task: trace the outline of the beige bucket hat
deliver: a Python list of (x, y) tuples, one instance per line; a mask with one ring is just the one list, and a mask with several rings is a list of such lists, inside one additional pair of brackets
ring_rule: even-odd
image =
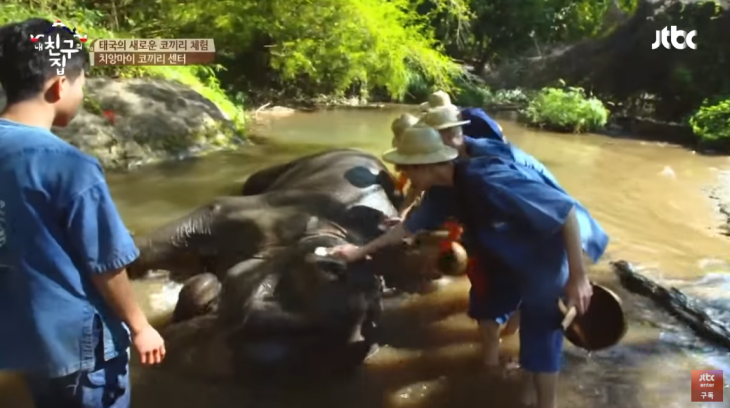
[(445, 91), (439, 90), (429, 95), (427, 102), (422, 103), (420, 106), (420, 111), (426, 112), (432, 109), (442, 107), (448, 106), (454, 109), (456, 108), (452, 103), (449, 95)]
[(393, 121), (391, 125), (391, 129), (395, 138), (400, 137), (405, 130), (415, 125), (420, 120), (417, 117), (407, 113), (401, 115)]
[(440, 135), (436, 130), (430, 127), (421, 125), (417, 125), (410, 128), (406, 129), (402, 136), (397, 148), (386, 151), (382, 156), (385, 161), (393, 164), (408, 165), (431, 164), (447, 162), (457, 158), (458, 154), (457, 150), (444, 144)]
[(429, 110), (422, 118), (420, 122), (437, 130), (441, 130), (465, 125), (470, 123), (470, 120), (461, 120), (459, 112), (448, 106), (443, 106)]

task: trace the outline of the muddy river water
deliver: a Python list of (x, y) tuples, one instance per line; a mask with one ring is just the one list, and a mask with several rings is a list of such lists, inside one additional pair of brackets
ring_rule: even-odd
[[(710, 348), (644, 300), (619, 290), (607, 261), (624, 259), (640, 266), (647, 275), (686, 288), (688, 292), (715, 302), (721, 312), (730, 297), (730, 239), (717, 233), (718, 219), (703, 189), (714, 183), (719, 170), (730, 166), (727, 157), (706, 157), (674, 146), (594, 135), (567, 135), (530, 131), (506, 119), (502, 127), (510, 140), (545, 163), (568, 191), (584, 203), (612, 236), (606, 259), (591, 269), (592, 278), (618, 290), (631, 317), (629, 332), (619, 346), (589, 355), (566, 344), (565, 368), (560, 387), (562, 408), (614, 407), (637, 408), (707, 406), (730, 406), (730, 393), (726, 389), (723, 403), (690, 403), (690, 369), (730, 368), (727, 351)], [(389, 341), (354, 377), (305, 387), (255, 391), (242, 384), (209, 383), (135, 367), (133, 405), (139, 408), (167, 405), (178, 408), (199, 407), (351, 408), (398, 407), (517, 407), (517, 381), (492, 381), (479, 370), (476, 326), (465, 315), (467, 282), (457, 279), (433, 294), (413, 296), (385, 320)], [(401, 112), (397, 109), (331, 111), (259, 118), (254, 130), (270, 142), (233, 152), (180, 163), (169, 164), (125, 174), (109, 174), (109, 181), (118, 206), (129, 228), (139, 233), (183, 215), (213, 197), (234, 192), (252, 171), (308, 153), (334, 147), (355, 147), (378, 154), (390, 145), (389, 122)], [(171, 309), (176, 293), (173, 285), (158, 281), (136, 285), (137, 293), (150, 316), (162, 319)], [(8, 373), (0, 376), (0, 408), (31, 407), (18, 380)], [(505, 341), (505, 352), (515, 354), (518, 347), (516, 338)]]

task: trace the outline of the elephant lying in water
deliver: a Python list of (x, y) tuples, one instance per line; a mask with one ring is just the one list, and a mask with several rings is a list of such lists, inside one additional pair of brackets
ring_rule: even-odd
[(392, 176), (376, 157), (354, 150), (334, 150), (308, 156), (261, 171), (251, 176), (243, 187), (244, 196), (220, 198), (185, 217), (137, 239), (142, 256), (128, 268), (131, 277), (140, 278), (151, 270), (168, 270), (172, 279), (186, 282), (180, 294), (171, 325), (164, 332), (169, 347), (165, 365), (199, 374), (231, 375), (242, 369), (283, 369), (288, 372), (316, 367), (328, 370), (342, 365), (353, 366), (363, 361), (374, 342), (373, 328), (381, 310), (381, 276), (388, 282), (404, 282), (403, 277), (436, 278), (436, 274), (426, 276), (419, 273), (433, 255), (434, 244), (385, 249), (366, 261), (350, 264), (314, 255), (315, 249), (347, 243), (361, 245), (382, 234), (381, 223), (386, 217), (395, 217), (402, 198), (396, 193)]

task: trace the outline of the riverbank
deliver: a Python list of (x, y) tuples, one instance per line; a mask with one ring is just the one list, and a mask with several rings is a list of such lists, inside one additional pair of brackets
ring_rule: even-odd
[[(700, 143), (690, 127), (684, 124), (664, 122), (648, 118), (620, 116), (610, 117), (606, 126), (594, 133), (624, 139), (666, 143), (680, 146), (698, 153), (708, 155), (725, 155), (729, 153)], [(299, 112), (314, 112), (320, 110), (345, 109), (381, 109), (388, 110), (407, 109), (419, 114), (419, 105), (384, 102), (369, 103), (355, 98), (350, 99), (342, 98), (327, 100), (320, 102), (314, 100), (309, 102), (295, 102), (274, 106), (267, 104), (249, 112), (249, 116), (253, 118), (280, 118)], [(482, 108), (490, 115), (498, 119), (503, 119), (520, 122), (520, 112), (526, 105), (507, 102), (487, 105)], [(526, 128), (531, 126), (522, 123)]]
[[(246, 123), (231, 119), (231, 115), (217, 104), (192, 88), (174, 80), (156, 79), (125, 79), (99, 77), (87, 79), (85, 103), (74, 120), (66, 129), (54, 128), (55, 133), (80, 149), (98, 158), (107, 170), (128, 170), (151, 164), (203, 156), (215, 152), (228, 151), (251, 145), (261, 137)], [(282, 105), (274, 105), (270, 103), (242, 112), (246, 122), (268, 121), (280, 119), (299, 112), (313, 112), (325, 110), (404, 110), (418, 112), (418, 105), (384, 102), (372, 102), (359, 98), (321, 96), (316, 98), (289, 101)], [(643, 118), (612, 117), (606, 127), (596, 133), (614, 137), (676, 144), (703, 154), (717, 154), (717, 152), (700, 146), (689, 127), (681, 124), (665, 123)], [(519, 112), (525, 105), (508, 101), (503, 103), (492, 103), (484, 108), (498, 119), (518, 120)], [(4, 105), (4, 95), (0, 88), (0, 110)]]

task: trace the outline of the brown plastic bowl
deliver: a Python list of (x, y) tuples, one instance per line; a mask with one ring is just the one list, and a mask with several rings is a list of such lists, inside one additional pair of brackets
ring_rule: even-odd
[(614, 292), (600, 285), (592, 283), (593, 293), (588, 310), (581, 316), (577, 316), (565, 331), (565, 336), (574, 346), (590, 351), (597, 351), (614, 346), (623, 338), (627, 330), (627, 323), (621, 300)]

